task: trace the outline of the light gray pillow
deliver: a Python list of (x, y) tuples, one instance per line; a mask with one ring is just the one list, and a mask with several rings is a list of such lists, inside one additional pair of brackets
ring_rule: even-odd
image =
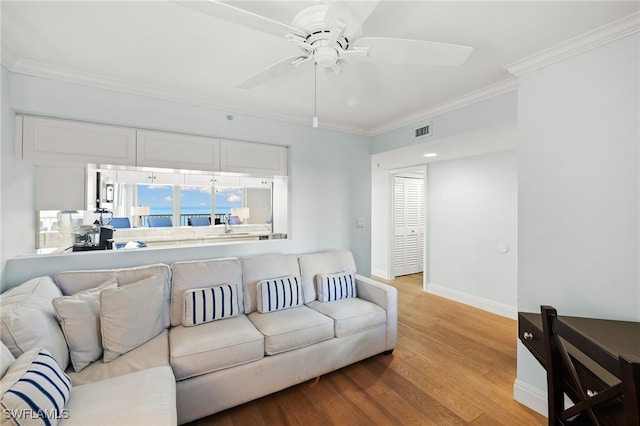
[(153, 276), (135, 283), (116, 288), (103, 290), (100, 294), (100, 317), (104, 354), (103, 358), (104, 362), (108, 362), (141, 345), (157, 335), (164, 330), (163, 313), (164, 276)]
[(111, 278), (95, 288), (82, 291), (71, 296), (64, 296), (54, 299), (52, 303), (66, 339), (69, 348), (71, 362), (75, 371), (79, 372), (91, 363), (99, 359), (103, 352), (100, 321), (100, 293), (107, 288), (117, 288), (117, 282), (115, 278)]
[(24, 352), (43, 346), (49, 350), (63, 371), (69, 364), (69, 355), (66, 340), (56, 317), (52, 304), (53, 299), (62, 296), (60, 290), (49, 276), (34, 278), (11, 289), (0, 295), (0, 338), (16, 359)]

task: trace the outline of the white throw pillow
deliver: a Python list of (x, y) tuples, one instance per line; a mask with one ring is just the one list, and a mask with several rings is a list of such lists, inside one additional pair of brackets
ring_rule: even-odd
[(135, 283), (116, 288), (103, 290), (100, 294), (100, 317), (104, 354), (103, 358), (104, 362), (108, 362), (141, 345), (157, 335), (164, 330), (163, 313), (164, 276), (153, 276)]
[(184, 309), (183, 326), (192, 326), (213, 321), (237, 316), (239, 311), (238, 304), (238, 293), (236, 284), (225, 284), (206, 288), (191, 289), (184, 292)]
[(47, 424), (56, 425), (60, 419), (68, 418), (70, 414), (65, 408), (69, 398), (72, 385), (71, 381), (57, 363), (48, 350), (44, 348), (37, 348), (24, 353), (14, 362), (0, 382), (0, 387), (3, 393), (0, 401), (3, 411), (3, 419), (10, 419), (21, 426)]
[(30, 350), (43, 346), (49, 350), (62, 369), (66, 369), (69, 362), (69, 353), (64, 335), (56, 317), (52, 304), (53, 299), (62, 296), (61, 291), (49, 276), (43, 276), (32, 279), (6, 291), (0, 295), (0, 337), (2, 341), (16, 358)]
[(118, 287), (116, 278), (112, 278), (95, 288), (82, 291), (71, 296), (63, 296), (52, 300), (53, 306), (65, 336), (70, 353), (71, 362), (75, 371), (79, 372), (91, 363), (99, 359), (103, 352), (100, 319), (100, 292), (106, 289)]
[(295, 276), (288, 276), (279, 278), (261, 281), (257, 283), (257, 290), (258, 294), (257, 307), (258, 312), (264, 313), (301, 306), (304, 301), (302, 290), (299, 278)]
[(318, 300), (322, 302), (327, 302), (357, 296), (356, 291), (356, 281), (355, 274), (340, 272), (342, 273), (328, 274), (322, 274), (317, 276), (317, 286)]

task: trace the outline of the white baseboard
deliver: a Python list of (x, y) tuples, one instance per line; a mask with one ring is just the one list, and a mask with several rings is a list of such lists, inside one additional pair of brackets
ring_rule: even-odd
[(382, 269), (371, 266), (371, 274), (380, 278), (387, 280), (392, 280), (393, 278), (389, 276), (389, 271)]
[(430, 293), (456, 301), (465, 304), (499, 315), (512, 319), (517, 320), (517, 307), (506, 305), (501, 303), (486, 299), (463, 292), (434, 284), (428, 282), (426, 291)]
[(514, 400), (526, 406), (544, 416), (547, 416), (547, 396), (545, 392), (518, 379), (516, 379), (514, 383), (514, 392), (513, 390)]

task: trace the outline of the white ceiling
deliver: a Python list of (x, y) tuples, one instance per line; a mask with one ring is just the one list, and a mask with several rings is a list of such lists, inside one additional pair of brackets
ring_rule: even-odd
[[(239, 83), (271, 64), (298, 53), (298, 49), (284, 39), (231, 23), (173, 2), (157, 1), (84, 1), (80, 2), (3, 0), (1, 4), (2, 32), (2, 64), (11, 71), (44, 76), (221, 109), (227, 113), (245, 113), (310, 125), (314, 109), (313, 67), (310, 62), (286, 75), (249, 90), (235, 88)], [(458, 67), (425, 67), (366, 63), (353, 64), (352, 71), (360, 78), (351, 80), (346, 73), (332, 76), (318, 75), (318, 115), (321, 127), (368, 135), (399, 126), (407, 116), (426, 111), (466, 94), (512, 79), (503, 66), (636, 12), (640, 9), (640, 1), (395, 1), (387, 0), (380, 2), (363, 26), (363, 36), (396, 37), (466, 45), (474, 49), (466, 63)], [(287, 24), (298, 11), (316, 1), (237, 1), (233, 5)], [(356, 105), (349, 105), (353, 91), (349, 84), (362, 84), (363, 94)]]

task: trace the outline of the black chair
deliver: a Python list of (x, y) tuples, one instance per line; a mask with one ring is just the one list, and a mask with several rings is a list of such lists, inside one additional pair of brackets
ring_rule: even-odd
[(210, 217), (205, 217), (196, 216), (188, 218), (188, 226), (210, 226)]
[[(545, 355), (545, 365), (547, 373), (548, 422), (549, 426), (567, 425), (585, 425), (598, 426), (610, 423), (602, 418), (610, 418), (611, 414), (617, 415), (619, 420), (617, 424), (631, 426), (640, 426), (639, 408), (640, 404), (640, 359), (639, 354), (620, 355), (618, 368), (613, 368), (598, 361), (602, 351), (583, 335), (577, 333), (557, 318), (557, 311), (552, 306), (541, 306)], [(593, 380), (585, 371), (598, 368), (609, 373), (616, 383), (599, 382), (600, 388), (596, 391), (590, 390), (584, 380)], [(565, 409), (565, 394), (575, 405)]]

